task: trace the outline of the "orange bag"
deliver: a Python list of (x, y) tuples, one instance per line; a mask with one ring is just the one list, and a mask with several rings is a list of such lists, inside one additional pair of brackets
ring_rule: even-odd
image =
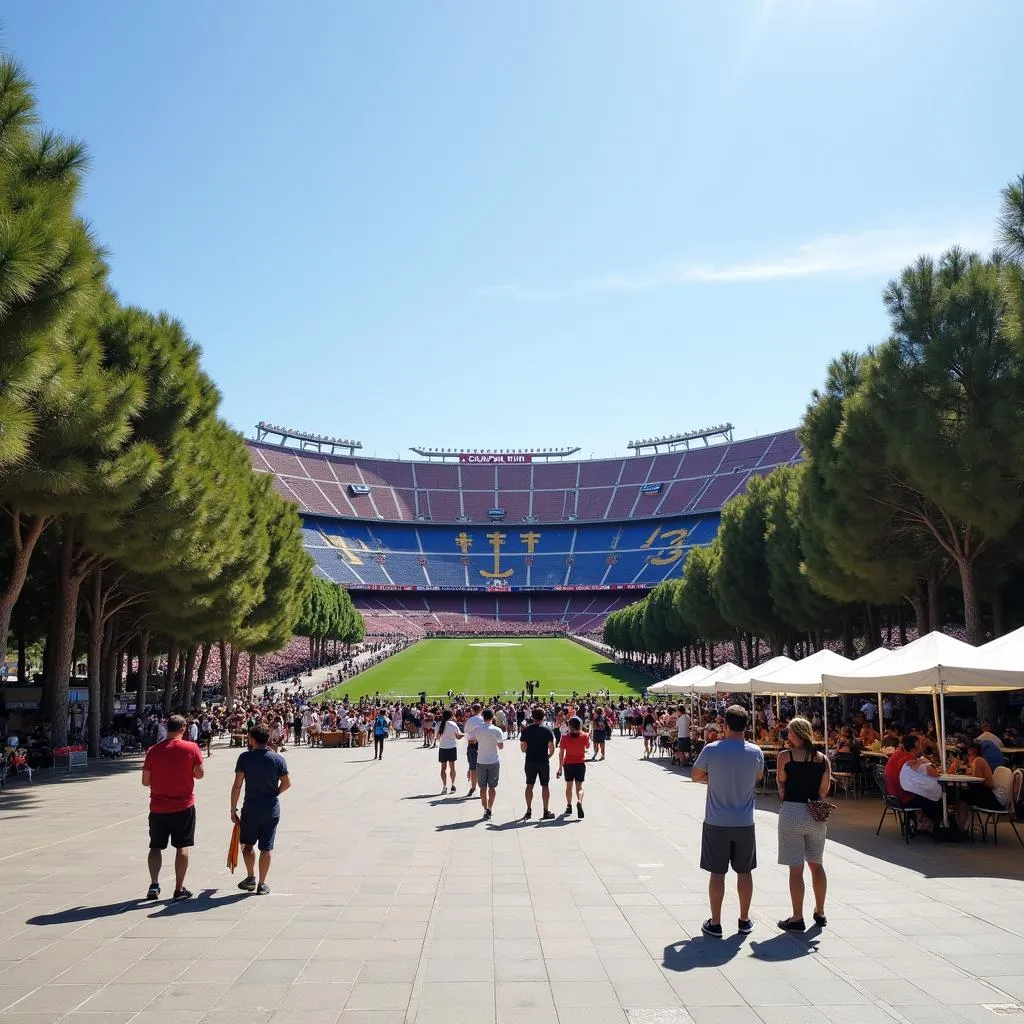
[(237, 867), (239, 858), (240, 836), (240, 824), (234, 824), (232, 830), (227, 856), (226, 866), (233, 874)]

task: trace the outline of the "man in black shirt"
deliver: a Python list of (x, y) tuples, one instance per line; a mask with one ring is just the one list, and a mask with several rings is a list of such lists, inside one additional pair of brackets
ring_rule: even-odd
[[(269, 733), (266, 727), (256, 724), (248, 730), (249, 749), (238, 756), (231, 794), (231, 821), (240, 826), (240, 847), (247, 874), (238, 887), (243, 890), (261, 895), (270, 894), (266, 881), (270, 867), (280, 815), (279, 797), (292, 786), (286, 762), (281, 755), (268, 749)], [(245, 797), (240, 816), (238, 803), (244, 785)], [(259, 847), (259, 876), (257, 880), (255, 849)]]
[(520, 734), (520, 746), (525, 755), (526, 788), (525, 795), (527, 808), (523, 821), (532, 818), (532, 803), (534, 787), (539, 777), (541, 785), (543, 805), (542, 820), (552, 820), (555, 816), (549, 809), (549, 790), (550, 768), (549, 759), (553, 756), (555, 749), (554, 735), (550, 728), (543, 725), (544, 713), (543, 708), (535, 707), (532, 713), (532, 723), (524, 728)]

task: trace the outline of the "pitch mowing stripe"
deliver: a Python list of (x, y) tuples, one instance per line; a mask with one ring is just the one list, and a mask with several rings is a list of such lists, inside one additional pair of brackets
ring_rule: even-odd
[[(414, 697), (423, 689), (431, 697), (444, 696), (449, 689), (472, 696), (488, 697), (512, 691), (518, 694), (528, 678), (540, 680), (539, 694), (545, 697), (552, 691), (561, 696), (609, 689), (613, 695), (638, 693), (651, 682), (649, 678), (618, 665), (568, 640), (557, 638), (510, 638), (497, 636), (490, 638), (424, 640), (328, 693), (326, 698), (334, 699), (347, 694), (354, 699), (379, 692), (383, 697), (396, 696)], [(518, 646), (487, 648), (472, 645), (490, 641), (518, 644)]]

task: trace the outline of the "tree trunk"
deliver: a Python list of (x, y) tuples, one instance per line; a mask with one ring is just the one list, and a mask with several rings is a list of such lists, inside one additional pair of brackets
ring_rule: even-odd
[(146, 706), (149, 664), (149, 646), (152, 630), (144, 627), (139, 637), (139, 653), (138, 682), (136, 704), (138, 714), (142, 715)]
[(180, 645), (178, 641), (172, 639), (169, 644), (167, 663), (163, 695), (163, 704), (165, 713), (169, 714), (174, 707), (175, 686)]
[(115, 651), (115, 694), (123, 694), (125, 691), (125, 679), (126, 673), (125, 664), (126, 652), (118, 647)]
[(204, 643), (201, 650), (199, 665), (197, 670), (194, 701), (197, 708), (202, 703), (206, 676), (212, 647), (212, 643)]
[(852, 626), (848, 616), (843, 616), (842, 621), (843, 643), (843, 656), (852, 659), (858, 655), (854, 644)]
[(942, 623), (940, 600), (940, 576), (937, 568), (930, 568), (927, 580), (928, 626), (928, 631), (940, 630)]
[(754, 641), (752, 633), (748, 632), (745, 637), (746, 643), (746, 665), (744, 666), (741, 659), (741, 667), (753, 667), (754, 663)]
[(1003, 591), (1001, 587), (996, 587), (993, 594), (991, 604), (992, 609), (993, 633), (994, 637), (998, 637), (1004, 635), (1005, 631), (1005, 601)]
[(247, 699), (251, 702), (253, 698), (254, 679), (255, 675), (256, 656), (253, 652), (248, 652), (247, 693)]
[(186, 713), (193, 708), (193, 696), (194, 674), (196, 665), (198, 650), (197, 646), (193, 644), (187, 648), (181, 690), (181, 704), (183, 709)]
[(65, 523), (61, 544), (60, 565), (58, 584), (57, 605), (51, 621), (51, 627), (47, 644), (51, 651), (48, 669), (45, 708), (51, 726), (53, 747), (66, 746), (68, 741), (68, 711), (69, 681), (73, 665), (79, 593), (83, 577), (75, 568), (74, 549), (75, 528), (73, 523)]
[(7, 640), (14, 608), (23, 589), (32, 555), (42, 533), (50, 521), (47, 517), (37, 517), (32, 520), (32, 525), (23, 537), (21, 530), (21, 513), (16, 511), (12, 515), (13, 562), (9, 579), (0, 597), (0, 665), (4, 662), (7, 652)]
[(241, 651), (236, 645), (232, 644), (231, 648), (229, 664), (228, 685), (228, 690), (229, 696), (227, 706), (228, 711), (233, 710), (235, 695), (237, 692), (237, 679), (239, 662)]
[(104, 630), (101, 658), (101, 725), (109, 726), (113, 719), (116, 678), (115, 658), (119, 658), (119, 654), (114, 648), (114, 625), (109, 620)]
[(876, 612), (873, 606), (869, 604), (865, 604), (864, 608), (865, 618), (865, 633), (867, 644), (867, 650), (872, 651), (876, 649), (880, 646), (880, 637)]
[(977, 593), (974, 568), (974, 562), (962, 557), (957, 563), (960, 575), (963, 594), (963, 600), (966, 641), (973, 645), (978, 645), (983, 642), (984, 637), (980, 603)]
[(89, 756), (98, 757), (102, 711), (102, 697), (101, 684), (103, 637), (104, 632), (103, 619), (103, 608), (102, 567), (98, 565), (92, 574), (90, 600), (91, 609), (88, 648), (88, 689), (89, 695), (88, 718), (88, 747)]
[(233, 697), (230, 682), (227, 644), (223, 640), (219, 642), (219, 647), (221, 674), (221, 693), (228, 711), (233, 710)]

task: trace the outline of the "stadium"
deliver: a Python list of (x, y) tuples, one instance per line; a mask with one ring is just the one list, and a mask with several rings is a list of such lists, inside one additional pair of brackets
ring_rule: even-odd
[(732, 424), (629, 443), (630, 455), (586, 460), (575, 458), (579, 448), (495, 451), (413, 448), (408, 460), (362, 457), (360, 442), (325, 437), (261, 422), (247, 446), (254, 470), (272, 475), (276, 490), (297, 505), (302, 515), (304, 544), (319, 575), (348, 589), (370, 636), (542, 635), (598, 633), (608, 613), (634, 601), (662, 580), (679, 577), (689, 549), (713, 541), (723, 504), (744, 492), (751, 478), (800, 461), (801, 449), (794, 430), (734, 441)]

